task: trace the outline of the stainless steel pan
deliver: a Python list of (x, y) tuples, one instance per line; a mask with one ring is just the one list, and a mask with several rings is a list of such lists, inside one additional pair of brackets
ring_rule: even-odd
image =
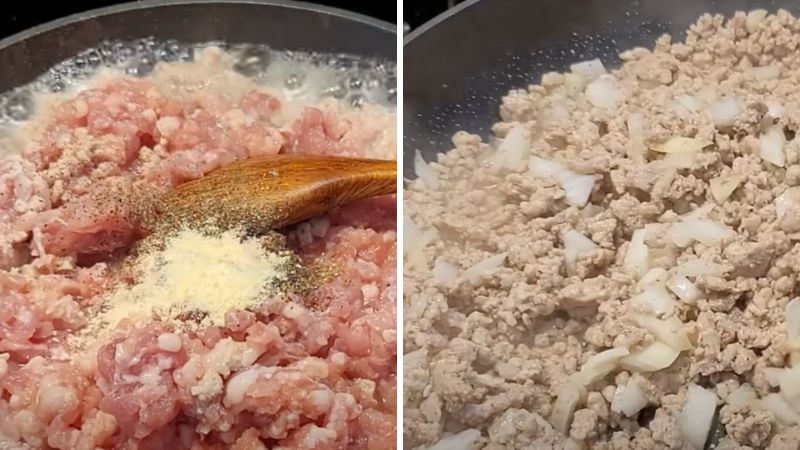
[(311, 4), (278, 0), (148, 0), (100, 9), (74, 15), (22, 32), (0, 41), (0, 93), (28, 83), (56, 64), (86, 49), (95, 47), (104, 41), (122, 41), (153, 37), (158, 40), (174, 40), (184, 43), (197, 43), (220, 41), (232, 44), (264, 44), (276, 50), (299, 50), (328, 53), (344, 53), (396, 61), (396, 29), (395, 25), (350, 12)]

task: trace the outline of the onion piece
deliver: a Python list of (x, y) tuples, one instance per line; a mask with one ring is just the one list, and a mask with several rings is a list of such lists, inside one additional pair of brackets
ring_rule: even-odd
[(470, 450), (481, 435), (480, 431), (476, 429), (468, 429), (458, 433), (442, 438), (435, 444), (427, 449), (429, 450)]
[(653, 151), (666, 154), (681, 153), (696, 153), (701, 151), (706, 147), (713, 144), (713, 142), (706, 140), (694, 138), (675, 136), (662, 143), (651, 148)]
[(700, 111), (703, 107), (702, 103), (694, 97), (687, 95), (679, 95), (674, 99), (684, 108), (690, 112), (696, 112)]
[(611, 109), (617, 108), (624, 99), (623, 95), (618, 85), (616, 78), (610, 75), (602, 75), (587, 85), (585, 93), (588, 101), (593, 105), (600, 108)]
[(606, 350), (590, 357), (583, 365), (578, 373), (573, 378), (574, 381), (585, 386), (595, 382), (601, 379), (613, 371), (617, 366), (619, 360), (629, 354), (628, 348), (620, 347)]
[(568, 205), (573, 206), (582, 207), (586, 205), (593, 190), (596, 179), (595, 175), (584, 175), (575, 173), (570, 171), (565, 171), (560, 178), (561, 185), (565, 192), (565, 200)]
[(440, 259), (437, 259), (434, 264), (434, 267), (432, 271), (432, 275), (435, 281), (441, 283), (445, 283), (456, 280), (459, 274), (459, 269), (456, 265), (452, 264)]
[(485, 259), (479, 262), (467, 269), (463, 272), (461, 278), (472, 281), (477, 281), (480, 277), (489, 275), (504, 265), (508, 253), (501, 253)]
[(782, 218), (792, 207), (796, 208), (800, 206), (800, 187), (792, 187), (787, 189), (777, 197), (774, 202), (778, 218)]
[(793, 409), (798, 410), (800, 407), (800, 367), (792, 367), (794, 368), (785, 369), (781, 374), (779, 380), (780, 393), (781, 395)]
[(779, 101), (775, 100), (769, 100), (765, 102), (768, 109), (767, 116), (775, 120), (782, 118), (785, 111), (784, 107)]
[(623, 369), (636, 372), (654, 372), (668, 367), (679, 357), (679, 352), (662, 342), (656, 341), (646, 348), (637, 352), (620, 359), (619, 364)]
[(785, 400), (779, 393), (771, 393), (762, 398), (760, 402), (768, 411), (770, 411), (778, 422), (784, 425), (789, 426), (800, 423), (800, 417)]
[(570, 65), (570, 72), (590, 78), (600, 76), (608, 73), (601, 60), (597, 58), (594, 59), (580, 62)]
[(726, 399), (726, 403), (732, 406), (741, 406), (753, 404), (758, 399), (757, 394), (750, 384), (744, 383), (728, 395)]
[(718, 244), (724, 240), (734, 237), (736, 233), (733, 229), (708, 219), (686, 219), (671, 226), (667, 233), (674, 244), (683, 248), (688, 246), (696, 240), (708, 246)]
[(675, 302), (673, 298), (665, 288), (664, 285), (649, 285), (640, 293), (629, 299), (633, 304), (649, 312), (658, 316), (669, 316), (674, 312)]
[(681, 274), (675, 274), (667, 280), (666, 285), (668, 289), (672, 292), (680, 299), (688, 304), (694, 304), (698, 299), (702, 297), (702, 293), (699, 288), (685, 276)]
[(764, 9), (756, 9), (749, 12), (746, 17), (745, 24), (745, 28), (749, 33), (753, 33), (758, 30), (761, 23), (763, 23), (768, 14), (768, 11)]
[(675, 273), (689, 277), (695, 277), (704, 275), (719, 276), (724, 275), (724, 269), (722, 265), (713, 262), (700, 259), (693, 259), (684, 262), (678, 265), (675, 270)]
[(579, 174), (568, 169), (559, 163), (534, 156), (529, 159), (529, 170), (537, 178), (549, 179), (557, 182), (565, 192), (565, 200), (568, 205), (573, 206), (582, 207), (586, 205), (593, 189), (596, 178), (594, 175), (587, 175)]
[(786, 304), (785, 317), (787, 333), (787, 339), (790, 344), (794, 346), (800, 346), (800, 298), (795, 298)]
[(404, 243), (403, 247), (404, 255), (409, 267), (415, 268), (419, 270), (425, 270), (428, 268), (426, 259), (424, 253), (424, 248), (433, 240), (433, 233), (427, 233), (420, 229), (409, 217), (405, 216), (403, 221), (404, 231)]
[(495, 161), (498, 167), (509, 170), (520, 170), (524, 165), (526, 158), (529, 154), (530, 146), (530, 138), (527, 131), (523, 126), (514, 126), (509, 131), (498, 147), (495, 157)]
[(775, 367), (765, 367), (761, 369), (768, 384), (772, 387), (779, 387), (782, 374), (787, 369)]
[(779, 78), (781, 71), (781, 67), (774, 65), (767, 65), (769, 66), (754, 67), (747, 70), (747, 73), (755, 79), (760, 81), (764, 81), (771, 80)]
[(623, 414), (627, 417), (631, 417), (647, 406), (648, 400), (644, 391), (633, 379), (629, 379), (625, 386), (618, 386), (613, 396), (610, 408), (612, 411)]
[(762, 134), (759, 139), (760, 147), (760, 157), (764, 160), (771, 163), (776, 166), (780, 167), (784, 167), (786, 162), (786, 157), (784, 151), (785, 137), (780, 126), (773, 125)]
[(686, 394), (686, 399), (679, 420), (679, 425), (685, 440), (698, 450), (703, 449), (708, 436), (716, 409), (718, 399), (716, 395), (713, 391), (705, 389), (695, 384), (690, 384)]
[(714, 125), (719, 128), (729, 127), (734, 125), (736, 119), (743, 111), (742, 107), (738, 99), (734, 97), (726, 97), (711, 104), (711, 115)]
[(654, 317), (641, 314), (633, 314), (632, 319), (636, 325), (647, 330), (651, 334), (659, 341), (669, 346), (678, 352), (691, 349), (692, 345), (687, 334), (685, 329), (681, 327), (679, 330), (675, 331), (672, 326), (665, 322)]
[(422, 156), (419, 150), (416, 149), (414, 159), (414, 170), (416, 174), (424, 183), (427, 188), (433, 190), (437, 190), (439, 187), (439, 180), (438, 175), (433, 168), (429, 166)]
[(643, 228), (633, 232), (631, 239), (623, 264), (624, 271), (638, 280), (645, 275), (648, 269), (649, 251), (645, 244), (646, 230)]
[(569, 272), (574, 272), (577, 259), (580, 254), (599, 248), (598, 245), (591, 240), (575, 230), (567, 230), (562, 236), (562, 240), (564, 244), (565, 261)]
[(668, 272), (664, 269), (660, 267), (654, 267), (647, 272), (639, 281), (636, 285), (643, 289), (652, 284), (663, 285), (668, 278)]
[(715, 200), (720, 204), (727, 200), (745, 179), (745, 177), (737, 174), (738, 175), (718, 176), (710, 181), (710, 189)]
[(691, 153), (676, 153), (668, 154), (661, 160), (663, 164), (676, 169), (685, 169), (692, 168), (695, 164), (699, 152), (695, 152)]
[(586, 79), (583, 75), (571, 73), (564, 73), (564, 82), (565, 92), (568, 97), (574, 98), (578, 96), (584, 92), (586, 84)]
[(568, 380), (562, 387), (553, 405), (549, 419), (555, 430), (563, 434), (568, 434), (573, 415), (579, 404), (585, 401), (587, 394), (586, 389), (582, 386)]

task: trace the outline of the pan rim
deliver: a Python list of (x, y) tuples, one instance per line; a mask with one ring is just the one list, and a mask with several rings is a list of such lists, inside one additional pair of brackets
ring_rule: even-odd
[(6, 48), (24, 41), (32, 37), (59, 29), (63, 27), (91, 19), (113, 15), (125, 12), (175, 6), (207, 4), (230, 4), (259, 5), (271, 7), (278, 7), (308, 11), (340, 18), (372, 27), (379, 31), (393, 34), (397, 33), (396, 26), (385, 21), (362, 14), (339, 8), (324, 6), (308, 2), (289, 0), (140, 0), (79, 12), (26, 29), (0, 40), (0, 51)]
[(403, 42), (403, 46), (406, 46), (416, 40), (436, 26), (462, 11), (476, 4), (482, 0), (467, 0), (443, 12), (419, 26), (419, 27), (413, 30), (404, 37)]

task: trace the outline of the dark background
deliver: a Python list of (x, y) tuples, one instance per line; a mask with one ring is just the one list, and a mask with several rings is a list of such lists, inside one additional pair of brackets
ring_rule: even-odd
[(464, 1), (465, 0), (405, 0), (404, 7), (405, 22), (413, 29), (448, 9)]
[[(102, 1), (98, 0), (84, 1), (61, 0), (47, 3), (19, 1), (4, 2), (0, 16), (0, 38), (8, 36), (36, 25), (68, 15), (100, 7), (123, 3), (127, 1)], [(346, 9), (377, 18), (392, 23), (397, 23), (397, 11), (395, 3), (384, 0), (351, 1), (339, 0), (311, 0), (312, 3), (322, 4)]]

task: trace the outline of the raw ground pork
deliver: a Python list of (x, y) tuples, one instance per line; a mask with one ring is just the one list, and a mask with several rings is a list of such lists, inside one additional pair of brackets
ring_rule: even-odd
[[(79, 449), (378, 449), (395, 448), (396, 342), (395, 198), (379, 198), (351, 205), (293, 228), (287, 242), (303, 256), (321, 256), (343, 271), (306, 298), (294, 297), (254, 311), (230, 311), (223, 327), (211, 327), (196, 334), (178, 332), (158, 323), (139, 325), (123, 323), (113, 337), (76, 353), (64, 345), (67, 337), (87, 324), (86, 309), (111, 288), (109, 259), (137, 238), (132, 211), (94, 203), (96, 187), (115, 183), (130, 186), (144, 185), (167, 189), (234, 160), (256, 155), (284, 152), (395, 158), (395, 116), (375, 106), (354, 110), (329, 101), (313, 107), (292, 106), (230, 70), (230, 60), (221, 51), (209, 49), (196, 62), (162, 65), (146, 80), (103, 74), (83, 92), (42, 102), (34, 119), (14, 142), (24, 142), (23, 152), (0, 159), (0, 449), (6, 440), (36, 448)], [(305, 306), (326, 304), (324, 311)]]
[(544, 74), (541, 84), (510, 92), (503, 100), (492, 141), (462, 131), (453, 138), (454, 147), (429, 165), (417, 161), (417, 175), (405, 192), (404, 355), (404, 441), (407, 448), (462, 449), (702, 449), (715, 411), (719, 421), (712, 438), (718, 449), (800, 449), (800, 305), (797, 272), (800, 259), (800, 22), (787, 12), (752, 11), (728, 18), (706, 15), (690, 28), (684, 43), (661, 37), (653, 50), (638, 48), (622, 53), (622, 67), (609, 73), (597, 61), (572, 67), (571, 72)]

